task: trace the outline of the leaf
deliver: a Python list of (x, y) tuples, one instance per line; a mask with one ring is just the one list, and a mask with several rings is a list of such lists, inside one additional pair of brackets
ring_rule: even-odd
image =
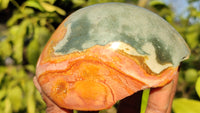
[(19, 28), (19, 26), (17, 25), (13, 25), (13, 26), (9, 28), (9, 37), (12, 41), (12, 39), (15, 35), (16, 37), (17, 31)]
[(8, 96), (11, 102), (12, 107), (15, 112), (19, 111), (22, 106), (22, 101), (20, 100), (24, 99), (22, 97), (22, 91), (19, 86), (16, 86), (11, 89), (9, 89)]
[(75, 6), (75, 7), (80, 6), (81, 6), (87, 2), (84, 0), (72, 0), (72, 1)]
[(27, 52), (26, 56), (27, 54), (27, 59), (30, 64), (36, 65), (38, 58), (40, 54), (40, 49), (38, 41), (35, 39), (31, 41), (27, 48)]
[(50, 37), (51, 35), (50, 31), (45, 27), (41, 27), (37, 26), (38, 27), (35, 27), (34, 39), (35, 39), (39, 42), (40, 46), (44, 47), (44, 46)]
[(27, 107), (28, 113), (35, 113), (35, 109), (36, 105), (35, 101), (34, 92), (35, 88), (34, 87), (33, 81), (28, 81), (27, 84), (27, 88), (26, 86), (27, 90), (26, 88), (27, 96)]
[(18, 28), (17, 29), (16, 28), (13, 34), (12, 32), (12, 37), (9, 38), (12, 38), (13, 44), (13, 52), (14, 52), (13, 56), (17, 63), (21, 63), (23, 58), (23, 53), (24, 39), (27, 31), (27, 27), (30, 23), (31, 24), (29, 20), (28, 19), (24, 19), (26, 20), (23, 20), (19, 26), (14, 26)]
[(198, 33), (199, 29), (199, 25), (197, 24), (193, 24), (195, 25), (190, 25), (192, 26), (188, 27), (186, 35), (185, 35), (187, 42), (191, 48), (192, 49), (196, 48), (199, 42), (198, 35), (199, 37), (199, 31)]
[(165, 3), (160, 0), (151, 0), (149, 4), (151, 6), (161, 5), (165, 6)]
[(0, 93), (0, 100), (6, 96), (6, 89), (5, 88), (1, 88)]
[[(17, 67), (13, 66), (7, 66), (6, 69), (6, 73), (9, 77), (14, 78), (17, 74)], [(9, 84), (10, 84), (10, 83), (9, 82)]]
[(34, 12), (33, 8), (24, 8), (22, 11), (22, 12), (27, 19), (27, 17), (26, 16), (34, 14)]
[(5, 102), (5, 106), (4, 113), (12, 113), (12, 111), (11, 100), (8, 98), (6, 98)]
[(7, 57), (11, 56), (12, 52), (12, 48), (10, 43), (9, 42), (8, 38), (5, 39), (1, 41), (0, 42), (0, 57), (2, 57), (4, 59)]
[(35, 97), (37, 101), (41, 103), (45, 106), (46, 105), (44, 101), (41, 96), (40, 92), (37, 90), (36, 91), (36, 96)]
[(77, 110), (73, 110), (73, 113), (78, 113), (78, 111)]
[(66, 15), (66, 12), (62, 9), (60, 8), (45, 2), (42, 2), (40, 3), (45, 10), (49, 12), (54, 12), (55, 11), (61, 15)]
[(180, 98), (178, 99), (174, 99), (172, 107), (173, 107), (174, 113), (199, 113), (200, 109), (200, 101), (189, 99), (184, 98)]
[(5, 105), (5, 99), (3, 100), (1, 100), (0, 105), (0, 111), (4, 111)]
[(45, 2), (42, 2), (40, 3), (45, 10), (49, 12), (52, 12), (56, 10), (56, 7), (50, 4)]
[(0, 0), (0, 11), (7, 8), (9, 3), (9, 0)]
[(32, 7), (41, 11), (44, 11), (44, 9), (41, 5), (41, 3), (40, 5), (38, 1), (31, 0), (26, 1), (24, 2), (24, 6)]
[(195, 88), (198, 95), (200, 98), (200, 78), (199, 76), (196, 82)]
[(25, 69), (33, 73), (35, 73), (35, 66), (33, 65), (29, 65), (31, 64), (27, 65), (26, 64)]
[(195, 7), (191, 7), (190, 5), (189, 10), (190, 10), (190, 14), (192, 17), (196, 17), (198, 15), (198, 11)]
[(151, 89), (147, 89), (143, 91), (141, 103), (141, 109), (140, 113), (145, 113), (148, 101), (150, 90)]
[(186, 34), (187, 43), (188, 43), (191, 49), (193, 49), (197, 47), (198, 43), (198, 33), (196, 32), (192, 33), (190, 33)]
[(17, 23), (18, 20), (23, 18), (24, 16), (22, 13), (14, 12), (13, 16), (10, 18), (9, 19), (6, 24), (8, 25), (6, 26), (11, 26)]
[(20, 19), (24, 19), (25, 21), (25, 17), (28, 15), (34, 14), (34, 10), (30, 8), (25, 8), (21, 11), (23, 12), (17, 11), (19, 10), (15, 11), (14, 10), (13, 16), (8, 20), (6, 24), (8, 25), (6, 26), (14, 26), (12, 25), (17, 24)]
[(24, 69), (25, 68), (21, 67), (19, 68), (18, 66), (17, 70), (17, 74), (15, 75), (15, 79), (20, 81), (20, 80), (24, 79), (27, 75), (27, 74)]
[(45, 1), (51, 4), (54, 4), (56, 0), (42, 0)]
[(57, 6), (55, 11), (59, 14), (63, 16), (67, 15), (66, 14), (66, 12), (62, 9), (58, 7)]
[(0, 84), (1, 86), (1, 82), (5, 75), (6, 71), (6, 67), (2, 66), (0, 66)]
[(36, 107), (35, 99), (33, 94), (31, 95), (29, 94), (27, 98), (27, 105), (28, 113), (35, 113), (35, 105)]
[(45, 26), (47, 23), (47, 18), (41, 18), (39, 21), (39, 22), (41, 26)]

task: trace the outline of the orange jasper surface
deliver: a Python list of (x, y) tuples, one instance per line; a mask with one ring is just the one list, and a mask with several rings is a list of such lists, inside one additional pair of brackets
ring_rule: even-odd
[[(38, 79), (41, 86), (45, 93), (56, 103), (63, 108), (83, 110), (96, 110), (105, 109), (110, 107), (119, 100), (128, 96), (138, 91), (146, 88), (162, 86), (172, 80), (173, 77), (177, 71), (177, 68), (170, 67), (164, 70), (158, 75), (153, 73), (154, 72), (148, 73), (144, 68), (140, 62), (135, 58), (121, 53), (110, 49), (105, 46), (95, 46), (83, 52), (76, 52), (65, 56), (64, 61), (56, 61), (56, 58), (54, 58), (54, 62), (45, 63), (39, 66), (37, 72), (41, 73)], [(42, 70), (47, 69), (44, 71)], [(59, 68), (62, 67), (62, 69)]]
[[(105, 109), (109, 108), (118, 101), (136, 92), (147, 88), (160, 87), (170, 82), (177, 72), (178, 68), (180, 62), (189, 56), (189, 50), (186, 44), (182, 38), (171, 26), (156, 15), (141, 8), (130, 5), (118, 3), (110, 3), (108, 4), (102, 4), (93, 6), (79, 10), (68, 17), (55, 31), (45, 47), (37, 63), (36, 75), (43, 92), (54, 102), (59, 106), (63, 108), (88, 111)], [(145, 17), (140, 14), (146, 15)]]

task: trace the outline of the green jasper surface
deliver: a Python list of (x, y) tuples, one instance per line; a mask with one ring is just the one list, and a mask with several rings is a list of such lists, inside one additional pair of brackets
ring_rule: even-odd
[[(157, 15), (143, 8), (138, 7), (133, 5), (121, 3), (105, 3), (87, 7), (79, 10), (70, 15), (64, 24), (67, 30), (64, 37), (54, 48), (55, 54), (68, 54), (77, 51), (82, 51), (93, 46), (97, 45), (101, 45), (103, 46), (115, 42), (122, 42), (124, 46), (129, 45), (136, 50), (137, 54), (128, 52), (129, 54), (134, 55), (148, 56), (154, 58), (159, 65), (163, 65), (170, 64), (174, 66), (179, 66), (180, 62), (189, 56), (190, 51), (187, 45), (184, 40), (176, 30), (172, 27), (163, 19)], [(150, 62), (148, 65), (152, 68), (150, 65), (156, 62)]]

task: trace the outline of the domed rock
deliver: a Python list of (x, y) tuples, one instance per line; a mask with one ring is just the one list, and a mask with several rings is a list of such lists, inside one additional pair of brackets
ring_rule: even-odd
[(147, 88), (158, 87), (162, 86), (170, 82), (177, 72), (180, 62), (189, 57), (190, 51), (186, 43), (177, 31), (173, 28), (164, 20), (155, 14), (145, 9), (132, 5), (120, 3), (104, 3), (83, 8), (75, 12), (63, 21), (53, 34), (44, 49), (38, 61), (36, 72), (36, 75), (40, 85), (45, 94), (58, 105), (63, 108), (81, 110), (97, 110), (106, 109), (110, 107), (118, 101), (136, 92)]

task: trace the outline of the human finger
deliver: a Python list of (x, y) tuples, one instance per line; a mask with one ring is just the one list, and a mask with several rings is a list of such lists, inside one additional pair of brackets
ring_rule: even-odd
[(169, 106), (166, 113), (171, 113), (171, 111), (173, 99), (175, 95), (178, 82), (178, 78), (179, 74), (177, 71), (177, 75), (176, 73), (174, 80), (173, 78), (173, 84), (172, 91), (169, 103)]
[(173, 99), (176, 89), (176, 87), (178, 79), (178, 71), (175, 76), (174, 77), (174, 78), (170, 83), (163, 87), (159, 88), (155, 88), (151, 89), (150, 93), (147, 107), (146, 112), (147, 113), (170, 113), (171, 111), (171, 107)]

